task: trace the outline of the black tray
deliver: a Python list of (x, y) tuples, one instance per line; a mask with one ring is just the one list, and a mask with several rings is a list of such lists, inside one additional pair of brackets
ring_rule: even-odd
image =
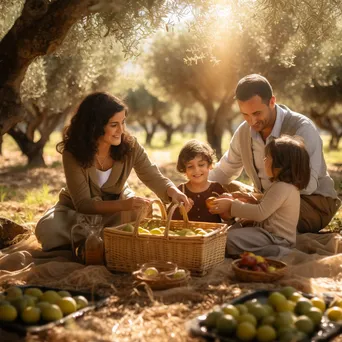
[[(194, 337), (201, 337), (209, 341), (236, 342), (241, 341), (236, 338), (227, 337), (223, 337), (219, 335), (213, 331), (207, 331), (207, 329), (204, 325), (204, 321), (207, 315), (201, 315), (191, 320), (186, 323), (186, 327), (189, 333)], [(328, 341), (342, 333), (342, 325), (334, 322), (329, 321), (325, 316), (323, 316), (319, 331), (314, 335), (300, 342), (321, 342)], [(254, 299), (258, 299), (262, 303), (266, 303), (269, 294), (277, 290), (259, 290), (249, 294), (241, 296), (229, 302), (231, 304), (241, 304), (249, 300)], [(328, 307), (331, 302), (333, 298), (325, 293), (324, 299)], [(313, 295), (302, 293), (302, 295), (308, 298), (312, 298)]]
[[(101, 296), (87, 292), (83, 292), (71, 290), (67, 290), (72, 296), (84, 296), (88, 301), (89, 305), (73, 313), (63, 317), (62, 319), (47, 323), (41, 319), (40, 323), (33, 325), (27, 324), (23, 322), (17, 320), (13, 322), (6, 322), (0, 321), (0, 328), (8, 330), (14, 331), (21, 334), (32, 333), (37, 333), (54, 327), (54, 326), (63, 324), (70, 319), (75, 319), (83, 315), (90, 310), (94, 310), (106, 304), (108, 297)], [(30, 288), (33, 287), (41, 289), (44, 292), (48, 290), (53, 290), (57, 291), (66, 290), (60, 288), (55, 288), (40, 286), (31, 285), (27, 286), (16, 286), (22, 289)]]

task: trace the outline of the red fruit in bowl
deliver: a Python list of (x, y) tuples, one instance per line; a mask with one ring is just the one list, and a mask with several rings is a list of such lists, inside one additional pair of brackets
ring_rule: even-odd
[(263, 270), (261, 271), (267, 272), (269, 266), (267, 262), (262, 262), (264, 263), (259, 263), (258, 266)]
[(239, 256), (242, 258), (246, 256), (251, 256), (256, 257), (256, 255), (254, 253), (245, 251), (246, 252), (244, 252)]
[(247, 267), (252, 267), (256, 265), (257, 264), (257, 260), (256, 260), (255, 256), (248, 255), (241, 257), (240, 265), (249, 266)]
[(239, 268), (245, 270), (249, 270), (249, 267), (248, 266), (240, 265), (239, 263)]
[(256, 265), (252, 267), (252, 270), (258, 272), (264, 272), (264, 270), (258, 265)]

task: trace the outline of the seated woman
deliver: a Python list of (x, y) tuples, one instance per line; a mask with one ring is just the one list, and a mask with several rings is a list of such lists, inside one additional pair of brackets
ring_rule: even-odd
[(121, 224), (121, 212), (135, 211), (150, 203), (148, 199), (135, 196), (126, 182), (133, 168), (140, 180), (165, 202), (183, 202), (188, 211), (191, 207), (191, 204), (186, 196), (167, 178), (162, 175), (157, 166), (151, 163), (144, 149), (133, 136), (126, 131), (125, 121), (127, 116), (127, 107), (117, 98), (105, 93), (100, 92), (91, 94), (83, 100), (71, 122), (64, 132), (63, 139), (57, 146), (57, 151), (62, 154), (67, 187), (61, 190), (57, 204), (47, 211), (37, 224), (35, 234), (44, 251), (66, 247), (71, 245), (70, 236), (71, 228), (76, 223), (78, 214), (102, 215), (102, 224), (106, 226)]

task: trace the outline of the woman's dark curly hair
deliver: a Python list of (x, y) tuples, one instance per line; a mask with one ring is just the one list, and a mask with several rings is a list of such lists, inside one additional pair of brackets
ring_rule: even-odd
[(211, 146), (207, 144), (194, 139), (189, 141), (185, 144), (181, 150), (178, 158), (177, 167), (178, 172), (185, 173), (186, 169), (186, 164), (198, 156), (202, 156), (203, 160), (207, 161), (209, 166), (213, 164), (215, 160), (215, 153)]
[(272, 172), (275, 177), (271, 178), (271, 181), (282, 181), (296, 186), (300, 190), (306, 188), (310, 180), (310, 157), (305, 147), (303, 139), (301, 137), (297, 136), (282, 135), (282, 136), (271, 141), (265, 148), (265, 156), (271, 156), (272, 160)]
[[(63, 153), (63, 150), (70, 151), (83, 168), (87, 168), (92, 166), (97, 149), (97, 142), (99, 138), (105, 134), (104, 129), (110, 119), (116, 114), (124, 110), (127, 116), (127, 107), (121, 100), (109, 94), (101, 92), (97, 92), (89, 95), (82, 101), (78, 108), (76, 113), (71, 120), (70, 125), (65, 128), (63, 135), (63, 140), (57, 144), (56, 148), (59, 153)], [(122, 139), (120, 145), (116, 146), (111, 146), (110, 154), (113, 160), (122, 161), (131, 153), (134, 143), (133, 137), (126, 131), (122, 135)]]

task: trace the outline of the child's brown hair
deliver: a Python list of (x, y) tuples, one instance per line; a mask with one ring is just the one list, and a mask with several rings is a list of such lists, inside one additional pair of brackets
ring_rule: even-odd
[(310, 180), (310, 157), (305, 147), (303, 139), (301, 137), (297, 136), (282, 135), (282, 136), (271, 141), (265, 148), (265, 156), (272, 156), (272, 172), (274, 176), (271, 180), (274, 181), (282, 181), (296, 186), (300, 190), (306, 188)]
[(178, 159), (177, 166), (177, 170), (182, 173), (185, 173), (186, 169), (186, 164), (197, 156), (202, 156), (203, 160), (207, 161), (209, 166), (213, 164), (215, 160), (215, 153), (213, 149), (207, 144), (194, 139), (187, 142), (183, 147), (180, 152)]

